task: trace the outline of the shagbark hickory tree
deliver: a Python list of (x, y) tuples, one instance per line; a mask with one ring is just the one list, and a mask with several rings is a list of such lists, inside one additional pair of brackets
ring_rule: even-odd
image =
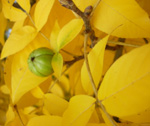
[[(0, 104), (3, 114), (0, 110), (0, 124), (7, 126), (97, 126), (141, 126), (150, 125), (150, 43), (149, 45), (150, 37), (150, 0), (15, 0), (0, 0), (0, 32), (1, 54), (1, 61)], [(9, 98), (9, 103), (7, 99)]]

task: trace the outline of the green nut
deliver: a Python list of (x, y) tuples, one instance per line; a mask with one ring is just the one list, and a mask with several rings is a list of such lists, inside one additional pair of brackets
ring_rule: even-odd
[(28, 65), (31, 72), (38, 76), (44, 77), (48, 76), (53, 73), (53, 69), (51, 64), (52, 58), (54, 54), (54, 52), (48, 48), (44, 47), (40, 48), (39, 48), (33, 51), (29, 56), (28, 61)]

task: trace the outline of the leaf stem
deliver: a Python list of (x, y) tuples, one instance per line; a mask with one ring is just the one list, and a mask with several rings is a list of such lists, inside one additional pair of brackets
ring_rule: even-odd
[(14, 108), (15, 109), (20, 121), (22, 125), (22, 126), (26, 126), (25, 125), (22, 119), (17, 107), (17, 105), (15, 105)]
[(89, 35), (87, 34), (85, 34), (84, 45), (84, 57), (86, 66), (88, 73), (91, 84), (93, 88), (94, 93), (97, 101), (98, 101), (98, 94), (97, 89), (94, 82), (90, 68), (88, 60), (87, 51), (87, 43)]
[(98, 101), (98, 103), (106, 116), (110, 122), (113, 126), (117, 126), (114, 121), (112, 117), (109, 115), (101, 101)]
[[(34, 26), (36, 28), (35, 24), (31, 16), (29, 16), (31, 15), (27, 13), (27, 12), (25, 12)], [(49, 40), (40, 30), (39, 32), (43, 37), (44, 38), (49, 42), (50, 42), (50, 38)]]
[(136, 45), (125, 43), (120, 42), (108, 41), (108, 43), (119, 45), (126, 46), (133, 47), (136, 48), (141, 46), (137, 45)]

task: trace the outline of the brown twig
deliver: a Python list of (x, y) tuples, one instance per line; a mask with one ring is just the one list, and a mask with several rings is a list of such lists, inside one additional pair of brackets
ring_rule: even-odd
[(98, 38), (95, 36), (95, 33), (91, 26), (90, 19), (90, 15), (93, 9), (93, 7), (92, 6), (88, 6), (84, 11), (83, 13), (77, 6), (76, 6), (72, 0), (59, 0), (60, 4), (65, 7), (71, 10), (80, 16), (84, 22), (85, 28), (85, 33), (87, 34), (88, 33), (91, 40), (93, 46), (93, 42), (94, 44), (96, 40), (97, 41)]
[[(77, 14), (83, 19), (85, 27), (85, 32), (84, 47), (84, 56), (85, 62), (89, 77), (91, 84), (92, 85), (96, 100), (97, 100), (96, 104), (100, 106), (105, 114), (112, 124), (113, 126), (117, 126), (116, 125), (113, 120), (112, 118), (107, 112), (105, 108), (101, 102), (100, 100), (99, 102), (98, 95), (97, 88), (96, 88), (92, 75), (89, 64), (88, 60), (87, 51), (87, 46), (88, 38), (92, 39), (91, 40), (91, 42), (97, 41), (97, 37), (95, 35), (94, 31), (91, 26), (90, 21), (90, 15), (92, 11), (91, 7), (90, 6), (86, 8), (84, 12), (80, 11), (77, 6), (76, 6), (72, 0), (60, 0), (58, 1), (62, 4), (61, 5), (67, 8), (72, 10), (73, 11)], [(95, 5), (98, 6), (98, 5), (100, 1), (101, 0), (98, 0), (98, 3)]]

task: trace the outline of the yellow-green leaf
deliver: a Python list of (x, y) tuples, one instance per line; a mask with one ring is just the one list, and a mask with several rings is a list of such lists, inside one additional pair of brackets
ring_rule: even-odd
[(15, 54), (13, 59), (11, 71), (12, 71), (11, 81), (12, 91), (12, 101), (14, 104), (18, 102), (23, 95), (32, 89), (36, 87), (41, 83), (47, 79), (47, 77), (40, 77), (33, 74), (28, 68), (28, 66), (27, 61), (29, 56), (32, 51), (40, 47), (48, 47), (49, 43), (45, 40), (45, 41), (39, 36), (37, 36), (35, 40), (32, 42), (25, 48), (21, 51), (16, 54)]
[(55, 52), (57, 52), (58, 48), (57, 42), (57, 38), (60, 31), (60, 29), (57, 19), (55, 23), (55, 24), (52, 30), (50, 37), (50, 41), (51, 47), (54, 51)]
[(61, 74), (63, 66), (63, 58), (61, 54), (59, 53), (57, 53), (53, 56), (52, 61), (52, 67), (57, 77), (59, 78)]
[(25, 26), (13, 32), (9, 37), (4, 46), (2, 51), (1, 58), (3, 58), (13, 54), (16, 53), (24, 48), (34, 39), (37, 33), (35, 29), (33, 27), (29, 26)]
[(28, 126), (63, 126), (61, 125), (62, 121), (62, 118), (58, 116), (38, 116), (36, 117), (32, 117), (34, 118), (30, 119), (27, 125)]
[(11, 21), (16, 21), (25, 19), (27, 16), (28, 15), (24, 14), (26, 13), (21, 10), (14, 7), (6, 0), (2, 0), (2, 4), (3, 6), (2, 10), (4, 14), (4, 16), (10, 20)]
[(55, 1), (56, 0), (40, 0), (37, 4), (35, 8), (34, 19), (35, 25), (38, 31), (42, 30), (41, 29), (45, 24), (48, 18), (50, 12)]
[(62, 116), (62, 115), (67, 108), (68, 106), (68, 102), (64, 99), (63, 99), (58, 96), (54, 94), (50, 93), (51, 94), (46, 94), (44, 100), (44, 107), (49, 113), (50, 114), (55, 115)]
[[(103, 67), (103, 60), (105, 48), (107, 41), (109, 37), (109, 35), (107, 36), (98, 42), (88, 55), (88, 60), (90, 68), (90, 70), (92, 74), (93, 80), (94, 78), (95, 86), (97, 87), (101, 78)], [(89, 77), (85, 62), (84, 63), (81, 70), (81, 77), (82, 85), (84, 89), (87, 93), (91, 95), (93, 94), (93, 90)]]
[[(110, 33), (114, 30), (113, 29), (117, 28), (112, 34), (113, 35), (118, 37), (131, 38), (137, 38), (150, 37), (150, 20), (148, 15), (138, 4), (135, 0), (123, 0), (125, 1), (117, 0), (102, 0), (94, 13), (92, 21), (93, 25), (100, 30), (107, 33)], [(120, 26), (119, 28), (116, 27)]]
[(150, 83), (149, 85), (150, 79), (150, 44), (149, 44), (136, 49), (135, 49), (127, 54), (126, 54), (116, 61), (111, 67), (106, 74), (104, 79), (98, 92), (99, 99), (103, 101), (102, 102), (106, 108), (107, 111), (112, 115), (120, 117), (120, 118), (132, 115), (135, 115), (143, 111), (144, 111), (150, 107), (150, 99), (149, 101), (150, 95), (150, 91), (149, 93), (150, 87)]
[(80, 19), (74, 19), (72, 20), (63, 27), (60, 32), (57, 39), (57, 42), (59, 50), (69, 43), (70, 42), (78, 35), (81, 30), (83, 25), (83, 21)]
[(69, 105), (63, 116), (63, 118), (62, 125), (65, 126), (86, 126), (86, 125), (88, 122), (94, 110), (95, 106), (95, 102), (96, 100), (92, 97), (84, 95), (77, 95), (73, 97), (70, 100)]
[(17, 2), (28, 14), (30, 10), (30, 0), (17, 0)]

